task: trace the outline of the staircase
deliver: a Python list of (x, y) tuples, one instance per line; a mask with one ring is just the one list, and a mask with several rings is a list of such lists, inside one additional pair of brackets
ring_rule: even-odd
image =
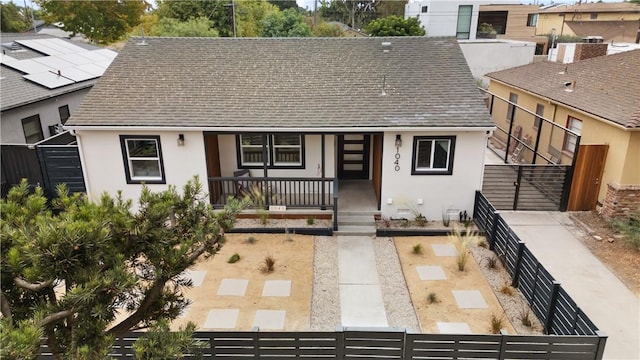
[(340, 230), (334, 232), (334, 235), (343, 236), (372, 236), (376, 234), (376, 229), (374, 215), (379, 214), (379, 211), (338, 211), (338, 229)]

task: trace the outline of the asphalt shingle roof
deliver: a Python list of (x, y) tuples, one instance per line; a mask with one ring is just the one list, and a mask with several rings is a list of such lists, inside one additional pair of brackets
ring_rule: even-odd
[[(32, 82), (23, 78), (21, 72), (4, 66), (0, 66), (0, 111), (4, 111), (39, 101), (51, 98), (83, 89), (93, 86), (97, 80), (90, 80), (72, 84), (54, 89), (50, 89)], [(56, 37), (45, 35), (2, 33), (0, 36), (0, 42), (3, 44), (11, 43), (16, 40), (25, 40), (54, 38)], [(19, 60), (45, 56), (44, 55), (30, 49), (23, 47), (18, 51), (13, 52), (4, 47), (2, 48), (8, 55)], [(84, 48), (88, 50), (96, 50), (100, 48), (76, 42), (68, 41), (73, 44)]]
[[(488, 77), (597, 116), (628, 128), (640, 128), (638, 117), (640, 110), (640, 50), (634, 50), (612, 55), (602, 56), (568, 64), (549, 62), (542, 62), (509, 69), (487, 74)], [(565, 91), (564, 82), (575, 82), (575, 88), (572, 92)]]
[[(455, 127), (491, 127), (492, 122), (455, 38), (395, 37), (382, 38), (146, 38), (147, 45), (138, 45), (140, 38), (131, 39), (70, 119), (66, 125), (85, 126), (112, 126), (245, 127), (300, 127), (309, 128), (340, 127)], [(383, 53), (381, 42), (391, 42), (391, 52)], [(381, 95), (384, 82), (386, 95)]]

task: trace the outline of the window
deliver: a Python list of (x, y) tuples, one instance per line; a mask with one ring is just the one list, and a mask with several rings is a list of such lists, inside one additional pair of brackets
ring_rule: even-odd
[(22, 125), (25, 137), (25, 141), (30, 144), (38, 142), (44, 139), (43, 133), (41, 125), (40, 118), (38, 114), (22, 119)]
[(538, 14), (528, 14), (527, 18), (527, 22), (526, 26), (531, 27), (535, 27), (537, 26), (538, 18)]
[[(568, 151), (566, 152), (574, 153), (576, 147), (578, 136), (568, 133), (566, 133), (563, 146), (563, 151)], [(571, 130), (579, 135), (581, 133), (582, 125), (582, 120), (569, 116), (567, 122), (567, 129)]]
[(126, 180), (128, 184), (149, 183), (162, 184), (166, 183), (165, 178), (160, 140), (160, 136), (127, 136), (121, 135), (120, 138), (125, 167)]
[(590, 15), (590, 19), (594, 20), (598, 18), (598, 13), (591, 13)]
[(510, 93), (509, 98), (509, 102), (507, 112), (507, 118), (506, 118), (509, 122), (513, 121), (516, 108), (515, 104), (517, 104), (518, 99), (518, 95), (513, 93)]
[(427, 13), (428, 9), (428, 6), (422, 6), (421, 9), (421, 13)]
[(470, 33), (472, 13), (473, 5), (460, 5), (458, 11), (457, 28), (456, 39), (470, 39)]
[(539, 128), (542, 122), (542, 118), (544, 115), (544, 106), (541, 104), (537, 104), (536, 106), (536, 110), (535, 112), (537, 116), (535, 117), (534, 122), (534, 128), (537, 129)]
[[(506, 31), (507, 22), (508, 18), (508, 11), (480, 11), (478, 14), (478, 32), (487, 31), (495, 31), (495, 34), (500, 34), (504, 35)], [(486, 26), (482, 26), (483, 24), (487, 24), (491, 27)]]
[(68, 105), (63, 105), (58, 108), (60, 120), (63, 125), (64, 125), (70, 116), (70, 113)]
[(451, 175), (453, 168), (453, 160), (455, 144), (455, 136), (434, 136), (430, 137), (414, 137), (413, 147), (412, 168), (412, 175)]
[[(266, 162), (268, 167), (291, 168), (304, 168), (304, 138), (301, 134), (282, 133), (277, 134), (267, 134), (267, 157)], [(258, 168), (263, 166), (262, 134), (255, 133), (253, 134), (242, 134), (237, 136), (238, 150), (238, 163), (240, 167), (247, 168), (253, 167)]]

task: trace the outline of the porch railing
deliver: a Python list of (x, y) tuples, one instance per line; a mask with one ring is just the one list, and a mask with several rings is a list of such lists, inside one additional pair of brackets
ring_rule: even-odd
[(252, 177), (208, 177), (210, 200), (214, 208), (221, 208), (226, 204), (229, 197), (240, 197), (249, 196), (252, 201), (251, 207), (261, 206), (265, 208), (274, 205), (285, 206), (289, 208), (308, 208), (333, 209), (337, 204), (337, 179), (331, 178)]

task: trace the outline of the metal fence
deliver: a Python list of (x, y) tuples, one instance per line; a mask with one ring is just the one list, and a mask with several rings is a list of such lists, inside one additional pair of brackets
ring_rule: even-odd
[(477, 225), (481, 230), (486, 232), (490, 247), (502, 261), (512, 278), (512, 286), (518, 287), (531, 306), (532, 310), (544, 325), (546, 334), (565, 335), (591, 335), (606, 338), (582, 311), (561, 286), (536, 258), (527, 247), (512, 230), (496, 209), (482, 193), (478, 191), (476, 195), (474, 210), (474, 218)]
[[(270, 358), (341, 359), (474, 359), (579, 359), (584, 360), (601, 359), (606, 338), (595, 336), (548, 336), (482, 335), (424, 334), (408, 333), (403, 330), (390, 331), (347, 330), (328, 332), (261, 332), (257, 331), (235, 332), (197, 332), (193, 338), (205, 342), (205, 347), (184, 356), (188, 358), (263, 359)], [(145, 333), (132, 333), (116, 340), (109, 356), (113, 358), (133, 358), (132, 343)], [(40, 359), (53, 359), (51, 355), (43, 352)]]

